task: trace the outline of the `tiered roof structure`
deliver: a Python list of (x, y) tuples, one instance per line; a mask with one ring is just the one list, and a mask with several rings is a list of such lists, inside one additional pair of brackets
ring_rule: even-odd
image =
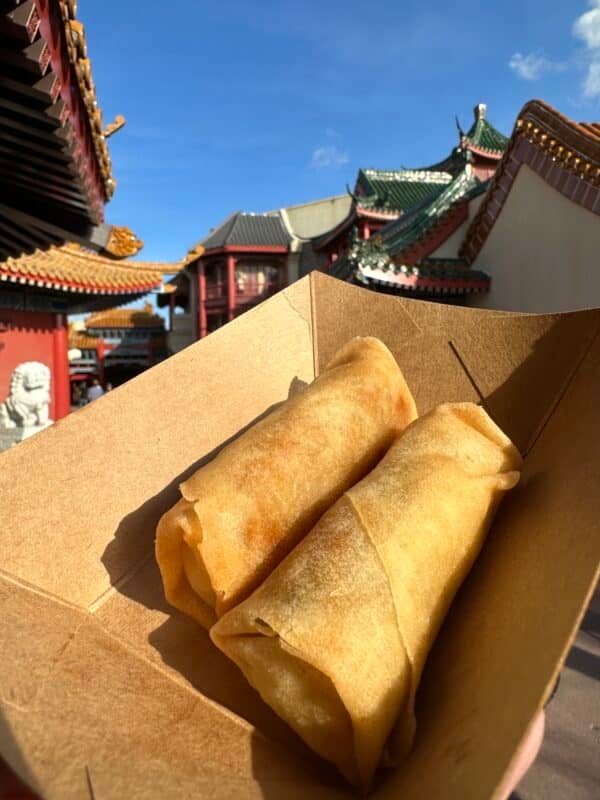
[(83, 26), (76, 18), (76, 0), (11, 0), (0, 4), (0, 282), (3, 308), (26, 311), (75, 312), (100, 308), (119, 302), (124, 303), (160, 286), (164, 272), (175, 272), (180, 265), (122, 260), (137, 253), (144, 244), (128, 228), (103, 224), (104, 206), (114, 193), (115, 185), (106, 139), (124, 124), (123, 116), (104, 128), (93, 81)]
[(426, 204), (434, 201), (448, 190), (455, 198), (457, 188), (464, 187), (464, 181), (455, 182), (468, 170), (481, 183), (493, 174), (509, 141), (488, 122), (486, 104), (478, 104), (474, 110), (474, 122), (465, 134), (459, 126), (459, 143), (444, 160), (427, 167), (415, 169), (384, 170), (371, 168), (359, 170), (352, 196), (354, 202), (347, 217), (335, 228), (313, 241), (316, 250), (326, 248), (329, 243), (363, 219), (386, 223)]
[[(97, 100), (83, 26), (76, 18), (76, 0), (0, 0), (0, 339), (0, 402), (8, 395), (13, 372), (29, 361), (42, 362), (50, 374), (50, 419), (60, 419), (70, 410), (67, 314), (100, 309), (128, 302), (161, 286), (164, 272), (176, 272), (181, 265), (136, 262), (123, 260), (139, 251), (143, 244), (129, 229), (104, 223), (104, 206), (116, 189), (106, 140), (126, 122), (122, 116), (104, 127)], [(156, 347), (146, 359), (150, 364), (161, 354)]]
[[(349, 238), (349, 245), (342, 257), (331, 263), (330, 272), (338, 277), (393, 292), (409, 292), (427, 294), (465, 294), (472, 291), (486, 291), (490, 280), (482, 273), (470, 275), (468, 262), (455, 258), (431, 258), (435, 252), (468, 218), (469, 202), (486, 190), (489, 177), (494, 174), (509, 140), (493, 127), (487, 119), (485, 104), (478, 104), (474, 110), (474, 122), (466, 133), (459, 127), (459, 143), (443, 161), (422, 169), (389, 171), (360, 169), (353, 195), (354, 204), (348, 217), (338, 228), (313, 243), (316, 249), (325, 247), (345, 230), (354, 227), (357, 232)], [(366, 219), (380, 223), (372, 237), (361, 241), (359, 222)]]
[(181, 264), (136, 261), (127, 259), (121, 260), (97, 254), (71, 243), (66, 245), (52, 247), (15, 258), (10, 257), (0, 263), (0, 285), (3, 291), (3, 306), (32, 311), (66, 311), (70, 313), (105, 308), (116, 302), (125, 303), (162, 286), (164, 274), (177, 272)]
[(101, 248), (105, 246), (110, 227), (103, 225), (104, 205), (112, 196), (115, 186), (106, 139), (125, 122), (121, 117), (104, 129), (98, 103), (82, 24), (76, 18), (76, 0), (11, 0), (0, 8), (0, 259), (71, 240)]
[(381, 236), (376, 236), (367, 241), (355, 239), (347, 255), (334, 265), (332, 272), (335, 276), (381, 292), (433, 297), (445, 297), (468, 294), (474, 292), (484, 292), (489, 289), (490, 279), (484, 272), (473, 270), (465, 260), (460, 258), (422, 258), (418, 264), (395, 263), (391, 258)]

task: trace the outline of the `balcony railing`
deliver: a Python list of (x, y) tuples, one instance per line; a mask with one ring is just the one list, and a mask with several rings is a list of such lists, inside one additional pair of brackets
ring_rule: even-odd
[[(236, 300), (247, 302), (255, 298), (269, 296), (279, 290), (280, 286), (278, 281), (268, 281), (261, 283), (257, 281), (245, 281), (242, 285), (236, 282), (235, 287), (235, 292)], [(206, 300), (227, 300), (227, 291), (227, 282), (211, 283), (206, 283)]]
[(206, 300), (223, 299), (227, 298), (227, 282), (209, 283), (207, 281), (206, 288)]
[(257, 297), (263, 297), (272, 294), (279, 290), (279, 285), (278, 281), (266, 281), (263, 283), (259, 283), (255, 281), (249, 281), (239, 288), (236, 284), (236, 297), (244, 300), (248, 300)]

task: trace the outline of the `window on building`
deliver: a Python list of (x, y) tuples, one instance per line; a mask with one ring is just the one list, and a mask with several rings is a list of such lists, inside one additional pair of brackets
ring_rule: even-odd
[(271, 265), (253, 264), (246, 264), (240, 263), (236, 270), (236, 287), (238, 292), (244, 294), (259, 295), (271, 288), (278, 288), (279, 282), (279, 271), (277, 267)]

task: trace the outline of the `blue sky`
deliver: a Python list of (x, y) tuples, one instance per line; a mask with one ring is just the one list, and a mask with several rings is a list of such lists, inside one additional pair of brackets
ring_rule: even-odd
[(139, 257), (150, 260), (176, 260), (233, 210), (262, 211), (344, 192), (362, 165), (382, 168), (417, 167), (440, 160), (456, 142), (455, 115), (468, 127), (475, 103), (487, 102), (489, 119), (504, 133), (510, 133), (518, 110), (530, 98), (541, 97), (575, 120), (600, 119), (600, 0), (541, 0), (467, 5), (449, 0), (389, 2), (253, 0), (172, 0), (160, 4), (154, 0), (81, 0), (77, 15), (84, 25), (98, 97), (106, 123), (123, 113), (128, 123), (109, 142), (118, 191), (106, 210), (108, 222), (130, 226), (146, 243)]

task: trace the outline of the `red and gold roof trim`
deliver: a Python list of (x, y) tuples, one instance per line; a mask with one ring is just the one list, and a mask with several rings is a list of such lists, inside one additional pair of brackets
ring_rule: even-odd
[(524, 106), (517, 120), (507, 149), (491, 182), (485, 197), (467, 232), (459, 254), (470, 263), (474, 261), (484, 244), (499, 215), (522, 165), (527, 165), (549, 185), (570, 199), (593, 213), (600, 214), (600, 123), (578, 123), (568, 118), (541, 100), (532, 100)]
[(44, 289), (87, 294), (118, 294), (143, 293), (160, 287), (163, 282), (163, 276), (178, 271), (182, 265), (178, 263), (165, 263), (134, 261), (119, 261), (87, 251), (75, 245), (66, 245), (58, 247), (53, 247), (16, 258), (10, 258), (0, 263), (0, 282), (33, 286)]

